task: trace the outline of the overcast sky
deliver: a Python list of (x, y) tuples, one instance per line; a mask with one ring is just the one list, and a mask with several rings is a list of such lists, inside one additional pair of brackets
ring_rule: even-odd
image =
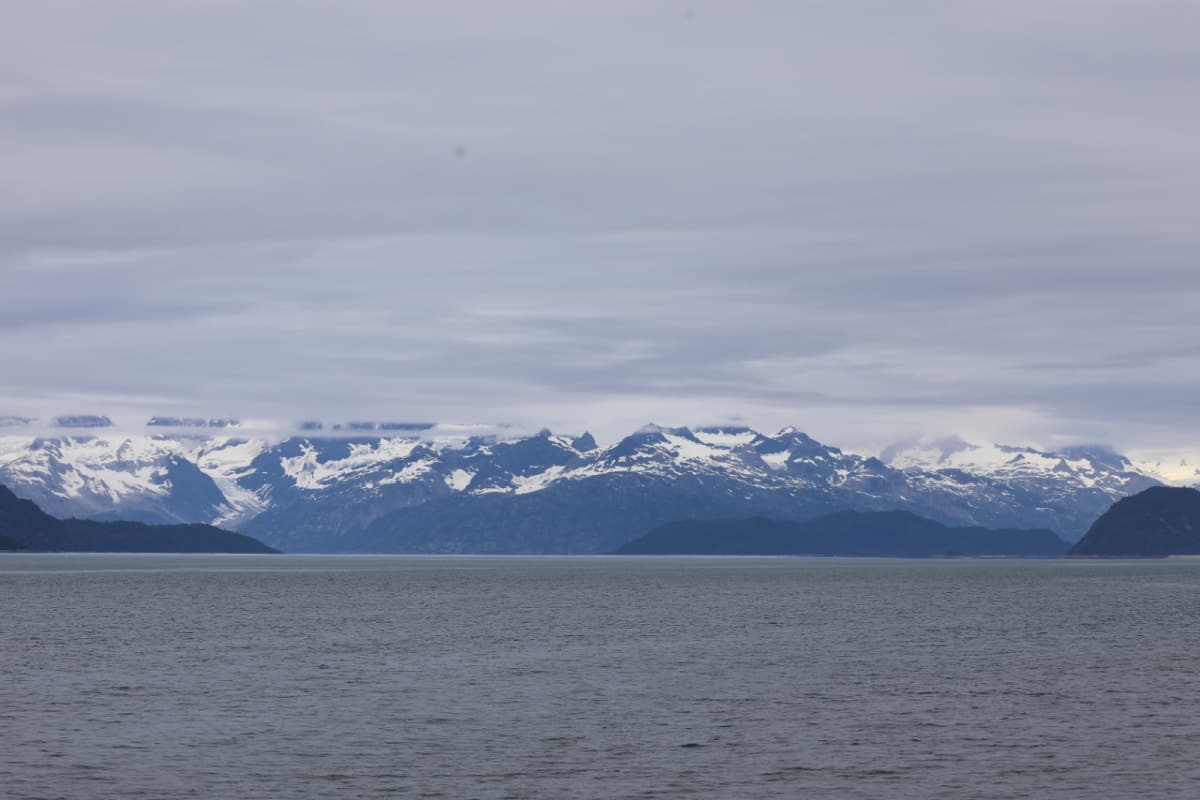
[(0, 62), (0, 414), (104, 413), (137, 421), (151, 414), (507, 422), (616, 436), (646, 421), (692, 425), (739, 419), (764, 429), (792, 423), (831, 443), (868, 451), (896, 438), (949, 433), (1045, 446), (1102, 441), (1130, 451), (1200, 450), (1200, 7), (1190, 0), (784, 1), (529, 0), (525, 2), (6, 0)]

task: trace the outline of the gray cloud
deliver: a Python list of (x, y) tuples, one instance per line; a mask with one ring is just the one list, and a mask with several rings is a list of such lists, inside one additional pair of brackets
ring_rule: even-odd
[(322, 416), (544, 422), (614, 434), (648, 418), (677, 423), (741, 418), (764, 427), (795, 422), (828, 439), (867, 449), (912, 432), (954, 432), (1055, 445), (1092, 438), (1135, 449), (1192, 449), (1200, 436), (1193, 408), (1199, 377), (1200, 147), (1198, 7), (1178, 2), (759, 2), (513, 2), (487, 12), (462, 3), (128, 3), (10, 3), (0, 41), (0, 186), (0, 412), (188, 413), (295, 418)]

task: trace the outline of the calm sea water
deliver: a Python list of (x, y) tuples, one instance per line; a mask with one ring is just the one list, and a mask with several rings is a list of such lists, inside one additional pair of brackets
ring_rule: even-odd
[(510, 798), (1195, 798), (1200, 786), (1200, 561), (1116, 562), (928, 561), (753, 559), (209, 557), (0, 555), (0, 794), (7, 798), (310, 798), (347, 797)]

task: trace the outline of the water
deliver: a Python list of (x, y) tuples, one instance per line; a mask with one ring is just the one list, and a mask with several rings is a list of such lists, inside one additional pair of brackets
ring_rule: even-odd
[(5, 798), (239, 798), (414, 797), (476, 798), (1192, 798), (1200, 784), (1200, 561), (1076, 562), (745, 559), (235, 557), (6, 555), (0, 559), (0, 790)]

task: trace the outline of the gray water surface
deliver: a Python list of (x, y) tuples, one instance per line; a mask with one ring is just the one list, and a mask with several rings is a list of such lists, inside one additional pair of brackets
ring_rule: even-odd
[(1200, 778), (1200, 561), (1107, 562), (970, 560), (952, 561), (714, 558), (476, 558), (57, 555), (1, 555), (0, 568), (0, 796), (15, 798), (311, 798), (344, 797), (547, 798), (1194, 798)]

